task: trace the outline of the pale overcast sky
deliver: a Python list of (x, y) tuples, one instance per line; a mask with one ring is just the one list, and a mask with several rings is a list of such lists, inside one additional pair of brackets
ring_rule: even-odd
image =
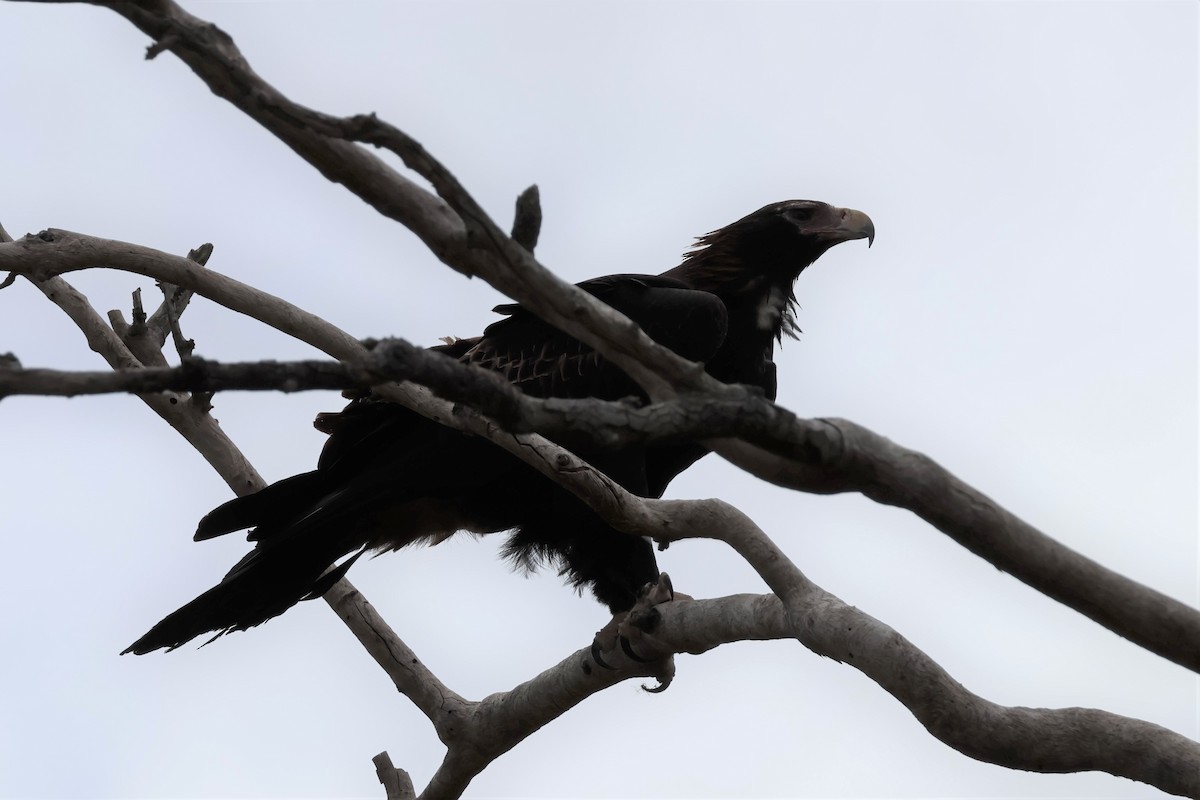
[[(1197, 13), (1195, 2), (742, 2), (552, 3), (184, 2), (232, 35), (259, 74), (299, 102), (337, 115), (374, 111), (424, 142), (504, 222), (522, 188), (538, 182), (546, 213), (539, 258), (565, 278), (666, 270), (698, 236), (777, 199), (810, 198), (862, 209), (876, 221), (877, 242), (836, 247), (799, 280), (801, 338), (779, 351), (780, 402), (803, 416), (845, 416), (932, 457), (1059, 541), (1187, 603), (1197, 603)], [(0, 589), (0, 795), (7, 797), (382, 797), (369, 757), (384, 749), (423, 786), (443, 754), (434, 733), (321, 603), (308, 603), (252, 632), (141, 659), (116, 654), (155, 621), (215, 582), (247, 547), (239, 538), (193, 544), (194, 523), (229, 491), (182, 440), (133, 397), (10, 399), (0, 402), (0, 530), (8, 562)], [(441, 266), (408, 232), (323, 178), (271, 136), (211, 93), (170, 53), (144, 62), (145, 37), (117, 14), (88, 5), (1, 4), (0, 222), (15, 236), (55, 226), (182, 253), (208, 240), (217, 248), (208, 266), (299, 304), (358, 336), (399, 335), (419, 344), (480, 331), (500, 295)], [(472, 797), (1154, 797), (1154, 790), (1103, 774), (1032, 775), (971, 761), (930, 737), (903, 707), (855, 670), (817, 657), (794, 642), (731, 645), (698, 657), (678, 656), (678, 679), (666, 694), (651, 697), (629, 682), (591, 699), (507, 754), (473, 783)], [(766, 486), (711, 456), (672, 485), (673, 497), (721, 496), (749, 512), (815, 582), (902, 632), (972, 690), (997, 703), (1041, 707), (1096, 706), (1200, 737), (1197, 676), (1140, 649), (998, 571), (909, 514), (856, 496), (813, 497)], [(510, 688), (587, 643), (608, 615), (546, 573), (527, 580), (497, 561), (498, 536), (360, 562), (350, 577), (449, 686), (473, 699)], [(335, 393), (280, 395), (219, 394), (214, 414), (270, 481), (310, 469), (323, 442), (310, 419), (341, 404)], [(32, 367), (103, 368), (67, 319), (24, 280), (0, 293), (0, 347)], [(313, 350), (198, 299), (183, 318), (201, 356), (223, 359), (315, 357)], [(699, 597), (765, 590), (760, 580), (720, 545), (688, 541), (659, 556), (680, 590)], [(154, 285), (134, 275), (95, 272), (70, 276), (103, 313)]]

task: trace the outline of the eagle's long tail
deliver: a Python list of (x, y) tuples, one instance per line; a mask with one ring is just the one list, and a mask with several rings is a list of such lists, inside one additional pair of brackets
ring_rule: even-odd
[[(228, 632), (248, 629), (279, 615), (302, 600), (320, 596), (342, 576), (362, 553), (363, 541), (338, 516), (326, 513), (331, 500), (336, 506), (337, 494), (323, 490), (326, 476), (313, 471), (278, 482), (257, 493), (238, 498), (215, 509), (201, 521), (195, 537), (199, 540), (258, 525), (250, 538), (257, 542), (256, 547), (236, 564), (218, 584), (160, 621), (121, 653), (143, 654), (161, 648), (173, 649), (208, 632), (216, 638)], [(355, 555), (334, 567), (338, 559), (357, 550)]]

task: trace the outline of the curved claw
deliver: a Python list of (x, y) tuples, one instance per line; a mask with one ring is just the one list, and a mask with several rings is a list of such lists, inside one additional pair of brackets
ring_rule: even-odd
[(665, 680), (661, 680), (656, 686), (650, 686), (646, 684), (642, 684), (641, 689), (648, 693), (660, 693), (665, 691), (670, 686), (673, 681), (673, 677)]
[(615, 670), (616, 668), (608, 664), (603, 658), (600, 643), (598, 638), (594, 638), (591, 647), (591, 655), (594, 662), (600, 667), (607, 670)]
[(654, 677), (659, 683), (653, 687), (643, 684), (641, 688), (648, 693), (660, 693), (666, 690), (671, 684), (675, 676), (675, 666), (673, 656), (670, 656), (662, 660), (664, 667), (662, 672)]

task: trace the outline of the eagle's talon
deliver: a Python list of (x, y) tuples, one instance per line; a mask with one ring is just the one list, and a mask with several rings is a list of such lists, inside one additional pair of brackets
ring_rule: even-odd
[[(625, 612), (617, 614), (595, 635), (591, 648), (592, 657), (598, 666), (607, 669), (617, 669), (608, 663), (604, 654), (613, 654), (618, 648), (629, 660), (643, 664), (663, 660), (662, 656), (648, 657), (639, 653), (639, 649), (653, 652), (659, 649), (648, 634), (657, 628), (662, 618), (657, 606), (672, 601), (676, 598), (670, 578), (666, 573), (661, 573), (657, 580), (645, 584), (632, 608)], [(689, 597), (685, 595), (679, 595), (680, 599)]]
[(592, 659), (596, 665), (604, 669), (611, 671), (617, 669), (605, 661), (602, 654), (602, 649), (599, 638), (594, 638), (591, 647), (591, 653)]

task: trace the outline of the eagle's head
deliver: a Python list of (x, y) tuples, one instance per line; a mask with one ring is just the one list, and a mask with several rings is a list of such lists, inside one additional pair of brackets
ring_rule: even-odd
[(851, 240), (866, 238), (872, 244), (875, 232), (872, 220), (865, 213), (852, 209), (840, 208), (819, 201), (803, 200), (789, 200), (768, 205), (727, 226), (699, 238), (697, 245), (705, 250), (725, 251), (742, 259), (744, 263), (780, 272), (792, 279), (834, 245)]
[(685, 279), (694, 286), (718, 294), (728, 303), (742, 298), (754, 303), (761, 316), (759, 326), (776, 334), (794, 334), (795, 324), (793, 315), (795, 302), (792, 285), (801, 272), (832, 247), (843, 242), (866, 238), (872, 244), (875, 232), (872, 220), (863, 212), (809, 200), (788, 200), (768, 205), (724, 227), (698, 238), (695, 249), (685, 254), (683, 263), (669, 273)]

